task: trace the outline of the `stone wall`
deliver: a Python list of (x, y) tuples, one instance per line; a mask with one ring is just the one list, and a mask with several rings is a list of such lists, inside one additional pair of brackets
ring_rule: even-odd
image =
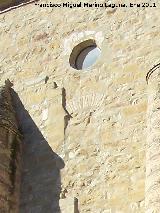
[(148, 119), (147, 118), (148, 128), (148, 134), (146, 146), (146, 181), (145, 185), (146, 185), (145, 195), (145, 199), (146, 213), (155, 212), (159, 213), (160, 209), (160, 204), (159, 178), (159, 172), (160, 168), (159, 159), (159, 139), (160, 131), (159, 112), (159, 93), (160, 79), (159, 81), (160, 72), (159, 65), (156, 66), (152, 68), (148, 74), (148, 111), (147, 115)]
[[(28, 112), (27, 116), (21, 113), (20, 118), (26, 144), (24, 155), (24, 177), (22, 187), (22, 199), (21, 212), (28, 212), (51, 212), (55, 205), (58, 212), (58, 205), (62, 204), (67, 206), (67, 201), (75, 197), (79, 200), (79, 212), (106, 213), (139, 213), (144, 212), (145, 153), (146, 134), (147, 86), (145, 79), (146, 74), (153, 65), (159, 62), (159, 31), (159, 8), (117, 8), (111, 9), (79, 8), (75, 9), (65, 8), (41, 8), (31, 4), (24, 7), (18, 8), (0, 16), (1, 22), (1, 41), (0, 45), (1, 57), (0, 83), (3, 84), (5, 79), (9, 78), (14, 83), (14, 88), (25, 108), (17, 112)], [(95, 39), (102, 52), (100, 58), (94, 66), (85, 71), (77, 71), (69, 66), (69, 57), (74, 46), (87, 39)], [(95, 99), (92, 106), (85, 102), (83, 107), (79, 108), (86, 99)], [(55, 159), (63, 159), (65, 165), (60, 167)], [(37, 129), (38, 140), (31, 134)], [(31, 132), (28, 122), (34, 124)], [(64, 201), (58, 203), (59, 197)]]

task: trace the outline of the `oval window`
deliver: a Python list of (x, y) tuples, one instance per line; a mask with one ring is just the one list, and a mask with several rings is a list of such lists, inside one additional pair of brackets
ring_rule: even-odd
[(76, 67), (78, 70), (83, 69), (85, 69), (93, 65), (96, 61), (100, 55), (100, 49), (98, 47), (94, 46), (90, 46), (81, 51), (76, 60)]
[(101, 53), (101, 51), (97, 46), (93, 40), (89, 40), (84, 42), (83, 42), (76, 46), (73, 50), (70, 57), (70, 65), (74, 68), (78, 70), (81, 70), (86, 69), (93, 65), (97, 60), (99, 57)]

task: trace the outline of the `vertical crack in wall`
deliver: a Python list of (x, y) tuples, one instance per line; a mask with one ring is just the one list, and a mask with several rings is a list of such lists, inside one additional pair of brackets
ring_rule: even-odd
[(12, 106), (12, 104), (11, 91), (12, 91), (10, 82), (6, 81), (4, 86), (0, 87), (0, 199), (0, 212), (10, 212), (15, 213), (19, 212), (19, 204), (20, 188), (20, 184), (21, 156), (21, 135), (18, 129), (18, 125), (17, 124), (14, 110)]
[(65, 88), (62, 88), (62, 105), (64, 110), (66, 114), (64, 117), (64, 134), (65, 136), (66, 129), (68, 125), (69, 121), (72, 117), (69, 113), (66, 108), (66, 92)]
[(74, 213), (79, 213), (78, 204), (78, 200), (75, 196), (74, 198)]

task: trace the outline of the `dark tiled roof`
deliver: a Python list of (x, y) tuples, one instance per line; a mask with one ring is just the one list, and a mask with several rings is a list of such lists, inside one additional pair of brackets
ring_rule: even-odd
[(4, 12), (2, 11), (7, 11), (13, 8), (14, 10), (14, 6), (16, 8), (22, 5), (23, 7), (23, 5), (38, 1), (39, 0), (0, 0), (0, 11)]

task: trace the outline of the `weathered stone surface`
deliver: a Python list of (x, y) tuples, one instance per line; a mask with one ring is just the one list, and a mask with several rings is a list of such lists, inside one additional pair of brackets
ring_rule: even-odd
[(78, 208), (77, 210), (78, 206), (78, 202), (77, 198), (74, 198), (70, 197), (68, 198), (60, 199), (60, 204), (61, 212), (64, 213), (79, 213)]
[(148, 115), (147, 113), (148, 119), (148, 135), (146, 149), (146, 173), (145, 202), (146, 212), (149, 213), (153, 212), (158, 213), (160, 210), (160, 194), (159, 187), (160, 179), (159, 175), (160, 171), (160, 164), (159, 157), (160, 153), (159, 146), (160, 133), (159, 116), (159, 106), (158, 102), (159, 98), (159, 94), (160, 70), (158, 66), (156, 67), (158, 68), (153, 70), (153, 73), (149, 72), (149, 74), (151, 74), (148, 79)]
[[(107, 213), (140, 213), (144, 212), (144, 200), (145, 194), (144, 190), (145, 174), (145, 146), (147, 134), (146, 128), (147, 124), (146, 116), (147, 106), (147, 85), (145, 79), (146, 74), (153, 64), (159, 62), (159, 34), (160, 30), (159, 19), (159, 8), (118, 8), (110, 11), (106, 9), (86, 8), (73, 9), (65, 8), (43, 8), (30, 4), (1, 15), (1, 29), (0, 55), (1, 59), (0, 86), (8, 78), (13, 81), (15, 90), (18, 94), (28, 114), (27, 118), (23, 119), (22, 111), (18, 109), (26, 144), (24, 154), (22, 199), (21, 204), (21, 213), (28, 212), (40, 213), (57, 211), (59, 204), (60, 187), (67, 197), (78, 197), (80, 212)], [(95, 65), (85, 71), (77, 71), (70, 67), (69, 58), (73, 48), (78, 44), (86, 39), (94, 39), (101, 50), (101, 56)], [(82, 93), (85, 97), (87, 92), (98, 94), (104, 94), (104, 101), (97, 107), (88, 107), (86, 111), (83, 107), (80, 114), (78, 102)], [(53, 151), (63, 158), (65, 165), (64, 169), (58, 168)], [(152, 115), (156, 129), (159, 124)], [(34, 128), (30, 125), (32, 117)], [(156, 0), (157, 7), (160, 3)], [(158, 97), (155, 92), (153, 97)], [(154, 142), (158, 148), (158, 142)], [(72, 105), (71, 111), (68, 106)], [(73, 103), (77, 104), (75, 109)], [(46, 82), (46, 75), (49, 79)], [(61, 93), (64, 87), (65, 92)]]

